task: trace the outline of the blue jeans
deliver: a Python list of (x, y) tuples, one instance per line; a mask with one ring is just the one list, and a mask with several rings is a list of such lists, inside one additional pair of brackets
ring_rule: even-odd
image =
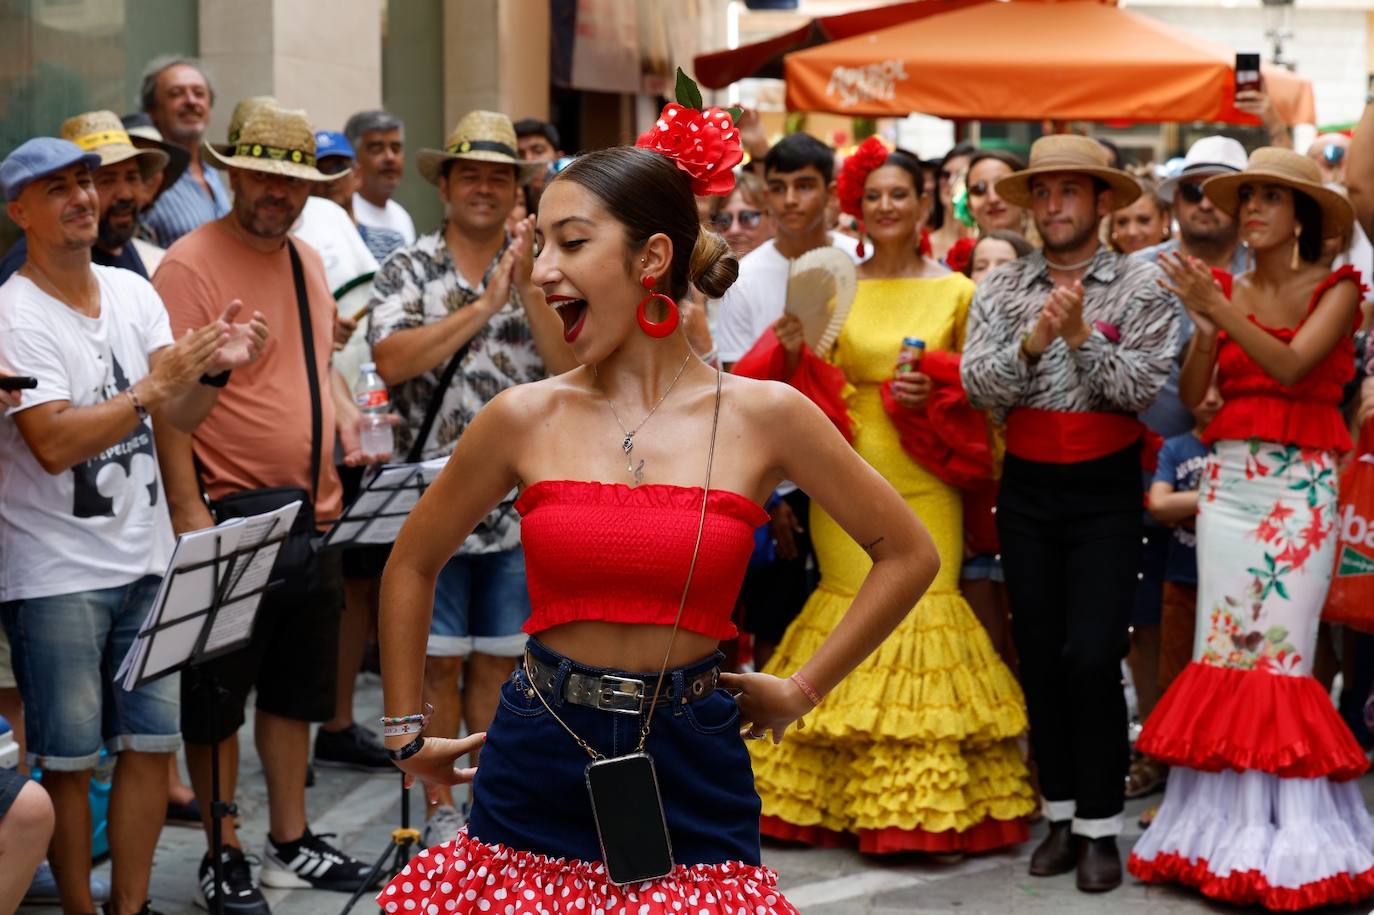
[(15, 674), (24, 704), (28, 763), (53, 771), (81, 771), (95, 767), (102, 744), (108, 751), (173, 752), (180, 748), (179, 675), (173, 674), (129, 692), (114, 682), (114, 675), (134, 639), (157, 594), (161, 577), (149, 575), (123, 586), (0, 603), (0, 617), (11, 643)]
[[(740, 713), (733, 697), (720, 688), (700, 701), (683, 702), (685, 680), (718, 664), (722, 656), (716, 653), (692, 664), (669, 670), (645, 749), (653, 758), (676, 864), (760, 863), (759, 821), (761, 804), (755, 789), (750, 758), (739, 732)], [(550, 715), (528, 682), (521, 666), (502, 687), (500, 705), (481, 753), (468, 829), (474, 839), (549, 856), (591, 862), (602, 859), (584, 776), (590, 758)], [(542, 693), (552, 710), (576, 733), (606, 757), (634, 752), (643, 718), (563, 702), (562, 689), (567, 673), (610, 674), (652, 680), (657, 674), (631, 673), (586, 667), (530, 639), (528, 649), (540, 661), (560, 669), (553, 688)]]
[(524, 550), (518, 547), (512, 550), (490, 553), (457, 555), (448, 560), (437, 579), (432, 620), (426, 654), (435, 657), (465, 657), (474, 652), (501, 657), (520, 656), (527, 638), (521, 630), (531, 613), (526, 577)]

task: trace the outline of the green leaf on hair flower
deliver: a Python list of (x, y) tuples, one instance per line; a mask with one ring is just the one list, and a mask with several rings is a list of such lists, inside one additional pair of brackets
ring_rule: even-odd
[(743, 108), (739, 106), (735, 106), (725, 109), (730, 116), (732, 123), (737, 125), (739, 120), (743, 113)]
[(684, 107), (702, 111), (703, 102), (701, 93), (696, 83), (679, 66), (677, 73), (675, 93), (677, 102)]

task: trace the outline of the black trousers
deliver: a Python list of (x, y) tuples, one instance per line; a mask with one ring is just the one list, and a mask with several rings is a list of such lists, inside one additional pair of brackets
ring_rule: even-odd
[(998, 503), (997, 518), (1005, 577), (1012, 609), (1012, 624), (1042, 792), (1048, 802), (1074, 802), (1076, 819), (1096, 820), (1114, 817), (1123, 811), (1124, 780), (1129, 760), (1127, 717), (1120, 664), (1128, 649), (1128, 627), (1135, 593), (1143, 529), (1138, 446), (1087, 462), (1060, 464), (1032, 462), (1007, 454)]

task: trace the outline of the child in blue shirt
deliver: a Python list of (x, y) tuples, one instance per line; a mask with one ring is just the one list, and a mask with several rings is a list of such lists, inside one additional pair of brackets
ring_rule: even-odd
[(1147, 496), (1147, 510), (1155, 519), (1173, 527), (1166, 566), (1161, 617), (1161, 641), (1158, 677), (1160, 691), (1164, 690), (1191, 660), (1194, 636), (1197, 592), (1196, 541), (1194, 522), (1198, 507), (1198, 487), (1211, 450), (1199, 436), (1223, 404), (1215, 378), (1204, 399), (1192, 409), (1195, 425), (1193, 431), (1166, 439), (1159, 453), (1156, 471)]

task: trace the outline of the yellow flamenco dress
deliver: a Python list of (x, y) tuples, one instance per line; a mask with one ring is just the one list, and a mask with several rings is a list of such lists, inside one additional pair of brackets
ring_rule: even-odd
[[(763, 813), (763, 834), (816, 845), (857, 845), (862, 852), (976, 852), (1023, 842), (1035, 799), (1016, 739), (1028, 728), (1022, 692), (957, 587), (962, 555), (961, 494), (908, 457), (884, 408), (880, 386), (892, 376), (903, 337), (920, 337), (931, 350), (960, 351), (974, 285), (959, 273), (936, 278), (864, 280), (828, 361), (842, 370), (848, 385), (844, 392), (856, 450), (892, 484), (929, 529), (943, 562), (935, 582), (889, 638), (807, 716), (805, 730), (791, 729), (780, 746), (766, 740), (750, 744)], [(846, 612), (872, 564), (868, 556), (823, 510), (813, 503), (809, 525), (821, 572), (820, 584), (786, 634), (765, 670), (787, 677), (815, 652)]]

